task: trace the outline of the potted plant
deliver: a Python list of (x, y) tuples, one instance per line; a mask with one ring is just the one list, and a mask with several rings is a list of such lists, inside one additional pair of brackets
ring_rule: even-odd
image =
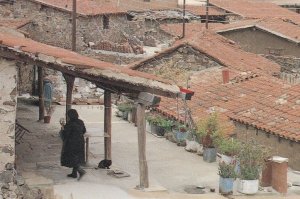
[(221, 155), (221, 160), (219, 161), (226, 163), (226, 164), (230, 164), (235, 163), (236, 157), (239, 152), (240, 148), (240, 143), (238, 140), (231, 138), (219, 138), (217, 142), (218, 147), (218, 151)]
[(215, 113), (208, 115), (210, 116), (204, 119), (205, 120), (200, 120), (197, 124), (197, 135), (198, 133), (202, 144), (204, 148), (203, 155), (203, 160), (207, 162), (214, 162), (216, 161), (217, 149), (216, 151), (217, 140), (221, 138), (223, 134), (222, 129), (219, 123), (218, 117), (219, 116)]
[(150, 125), (151, 129), (151, 133), (160, 136), (164, 136), (165, 132), (170, 130), (172, 126), (172, 121), (158, 114), (151, 114), (146, 117), (146, 119)]
[(165, 133), (171, 131), (172, 125), (173, 125), (173, 121), (170, 120), (166, 118), (162, 117), (161, 117), (159, 122), (158, 123), (157, 135), (160, 136), (164, 136)]
[(173, 125), (172, 131), (174, 136), (176, 140), (177, 145), (181, 146), (185, 146), (186, 145), (186, 141), (185, 141), (187, 137), (188, 133), (188, 131), (186, 125), (178, 122)]
[(220, 177), (219, 182), (219, 193), (226, 195), (234, 193), (233, 192), (233, 184), (237, 176), (236, 172), (235, 171), (235, 164), (227, 164), (224, 162), (220, 162), (219, 165), (218, 169), (218, 173)]
[(46, 112), (46, 116), (44, 116), (44, 123), (50, 123), (51, 117), (54, 112), (54, 106), (48, 106), (50, 107), (45, 107)]
[(121, 103), (117, 105), (118, 112), (119, 110), (122, 114), (122, 118), (125, 120), (129, 119), (128, 118), (128, 113), (132, 111), (133, 106), (132, 104), (128, 102), (123, 102), (125, 103)]
[(265, 163), (265, 158), (268, 157), (268, 152), (265, 148), (258, 144), (253, 140), (248, 141), (242, 144), (238, 155), (238, 159), (240, 167), (240, 175), (239, 173), (240, 180), (238, 184), (238, 191), (245, 194), (254, 194), (258, 191), (260, 174), (262, 170)]

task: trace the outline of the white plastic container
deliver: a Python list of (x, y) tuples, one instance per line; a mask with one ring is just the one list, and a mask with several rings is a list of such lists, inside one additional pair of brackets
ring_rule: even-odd
[(238, 192), (245, 194), (254, 194), (258, 192), (259, 184), (259, 180), (239, 180), (238, 182), (238, 186), (237, 188)]

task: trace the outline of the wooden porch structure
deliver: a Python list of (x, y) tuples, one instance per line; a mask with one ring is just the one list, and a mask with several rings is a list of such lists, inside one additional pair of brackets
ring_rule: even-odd
[(71, 51), (47, 45), (28, 39), (20, 37), (15, 37), (4, 33), (0, 33), (0, 57), (6, 59), (14, 60), (38, 66), (39, 97), (40, 103), (39, 119), (42, 119), (44, 115), (43, 100), (43, 76), (43, 68), (48, 68), (59, 71), (63, 74), (67, 84), (66, 111), (71, 108), (72, 96), (72, 92), (75, 78), (81, 78), (94, 83), (98, 87), (104, 90), (104, 105), (105, 109), (104, 114), (104, 131), (108, 136), (104, 137), (105, 148), (104, 146), (105, 159), (112, 160), (111, 149), (111, 118), (112, 114), (111, 103), (111, 94), (114, 93), (120, 94), (125, 93), (130, 95), (137, 103), (139, 159), (140, 177), (140, 183), (139, 187), (143, 189), (149, 187), (148, 174), (148, 170), (146, 158), (146, 146), (145, 123), (144, 117), (146, 106), (150, 105), (137, 98), (143, 93), (151, 96), (158, 95), (175, 98), (180, 92), (178, 87), (156, 77), (152, 75), (129, 69), (83, 56)]

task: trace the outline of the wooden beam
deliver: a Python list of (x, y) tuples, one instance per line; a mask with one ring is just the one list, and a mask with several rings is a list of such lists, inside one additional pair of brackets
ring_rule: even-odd
[(44, 118), (45, 111), (44, 106), (44, 97), (43, 80), (43, 68), (40, 66), (38, 66), (38, 82), (39, 98), (39, 120), (43, 120)]
[(49, 68), (55, 70), (57, 70), (65, 74), (68, 74), (72, 76), (79, 77), (88, 81), (95, 83), (105, 90), (113, 88), (112, 92), (117, 92), (122, 93), (120, 92), (132, 93), (147, 92), (167, 97), (171, 97), (173, 98), (177, 97), (177, 93), (170, 92), (159, 88), (151, 88), (146, 85), (136, 84), (132, 82), (130, 83), (125, 80), (118, 80), (108, 77), (101, 76), (101, 77), (96, 74), (91, 73), (83, 69), (78, 66), (72, 66), (64, 65), (58, 62), (49, 62), (46, 60), (42, 60), (35, 58), (31, 57), (30, 54), (26, 54), (25, 52), (15, 52), (15, 50), (0, 45), (0, 56), (5, 58), (17, 60)]
[(149, 186), (148, 172), (148, 168), (146, 158), (146, 144), (145, 117), (145, 112), (146, 106), (143, 104), (139, 103), (137, 106), (137, 115), (138, 135), (138, 146), (139, 152), (138, 150), (139, 156), (139, 160), (140, 180), (140, 187), (141, 189), (150, 187)]
[(67, 119), (67, 114), (68, 110), (70, 110), (72, 106), (72, 93), (74, 85), (75, 77), (67, 74), (63, 74), (63, 76), (66, 81), (67, 86), (66, 103), (66, 121)]
[(111, 154), (111, 119), (112, 115), (111, 102), (111, 92), (106, 90), (104, 92), (104, 129), (104, 133), (108, 136), (104, 136), (104, 144), (105, 158), (106, 160), (110, 160), (112, 159)]

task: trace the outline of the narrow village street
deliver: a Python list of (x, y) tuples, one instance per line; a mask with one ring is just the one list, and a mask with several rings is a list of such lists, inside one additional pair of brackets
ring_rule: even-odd
[[(189, 190), (193, 192), (197, 191), (197, 186), (205, 186), (205, 194), (201, 194), (201, 198), (224, 198), (216, 193), (211, 193), (209, 189), (212, 188), (218, 193), (218, 184), (217, 163), (207, 163), (203, 161), (201, 157), (195, 154), (186, 152), (183, 147), (179, 147), (175, 144), (163, 138), (158, 138), (147, 132), (147, 153), (150, 183), (149, 192), (141, 192), (133, 188), (139, 184), (137, 131), (133, 124), (123, 120), (114, 116), (112, 123), (112, 155), (113, 163), (111, 169), (116, 169), (128, 173), (130, 177), (118, 178), (108, 175), (106, 170), (100, 169), (95, 169), (99, 161), (103, 159), (103, 151), (104, 147), (103, 142), (103, 133), (103, 106), (89, 105), (73, 106), (79, 113), (86, 125), (88, 133), (91, 135), (90, 144), (89, 165), (86, 169), (87, 173), (80, 182), (79, 181), (65, 177), (71, 170), (60, 166), (60, 159), (61, 141), (58, 134), (60, 128), (59, 119), (64, 116), (65, 107), (57, 105), (49, 125), (42, 122), (37, 122), (38, 112), (38, 107), (22, 103), (18, 103), (18, 122), (31, 131), (31, 134), (25, 134), (21, 144), (17, 145), (16, 149), (17, 159), (17, 168), (25, 178), (29, 186), (44, 188), (48, 187), (48, 191), (51, 195), (52, 185), (55, 194), (64, 198), (82, 199), (135, 198), (197, 198), (198, 194), (187, 194), (185, 191)], [(289, 180), (293, 181), (299, 179), (299, 175), (289, 171)], [(273, 195), (278, 193), (269, 193), (266, 191), (261, 191), (256, 197)], [(292, 199), (294, 194), (300, 193), (300, 189), (295, 189), (289, 195)]]

